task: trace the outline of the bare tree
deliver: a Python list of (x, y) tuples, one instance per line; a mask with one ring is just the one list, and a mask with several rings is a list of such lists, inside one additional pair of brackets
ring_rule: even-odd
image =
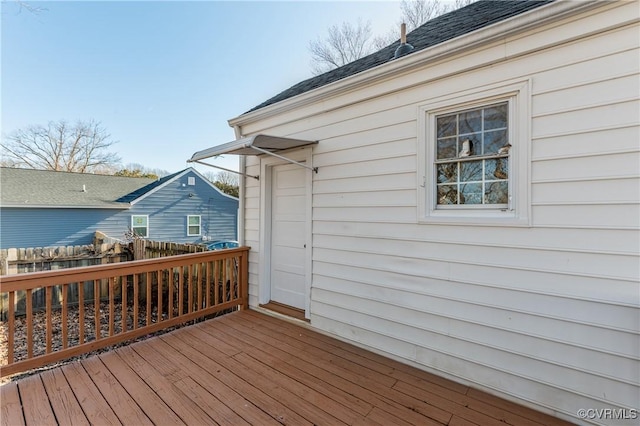
[(18, 130), (7, 137), (1, 145), (3, 149), (3, 163), (13, 163), (16, 167), (73, 172), (108, 172), (115, 169), (120, 160), (118, 156), (109, 150), (116, 141), (111, 140), (111, 136), (100, 123), (93, 120), (85, 121), (79, 121), (73, 126), (63, 120), (55, 122), (49, 122), (47, 126), (37, 125)]
[(21, 0), (14, 0), (10, 1), (6, 0), (1, 1), (2, 6), (10, 4), (14, 4), (18, 9), (17, 13), (21, 13), (24, 10), (33, 14), (38, 14), (44, 11), (47, 11), (47, 9), (43, 7), (34, 5), (30, 2), (25, 1)]
[(406, 23), (409, 32), (426, 22), (440, 15), (462, 7), (472, 3), (477, 0), (402, 0), (400, 6), (402, 13), (401, 21), (384, 35), (372, 37), (369, 21), (364, 25), (360, 19), (357, 25), (344, 22), (341, 27), (335, 25), (329, 28), (328, 35), (325, 39), (319, 39), (310, 43), (309, 49), (312, 57), (311, 62), (313, 73), (317, 75), (346, 64), (365, 56), (374, 51), (379, 50), (397, 41), (400, 37), (400, 23)]
[(428, 21), (448, 11), (449, 8), (447, 3), (444, 3), (438, 0), (402, 0), (400, 6), (402, 13), (402, 20), (407, 26), (407, 31), (411, 31)]
[(313, 73), (317, 75), (327, 71), (331, 69), (339, 67), (362, 57), (372, 52), (374, 48), (371, 39), (372, 34), (370, 22), (364, 23), (360, 20), (354, 25), (344, 21), (341, 26), (335, 25), (331, 26), (328, 30), (328, 34), (326, 38), (310, 42), (309, 49), (312, 57), (311, 61)]
[(239, 179), (237, 174), (232, 173), (224, 171), (219, 172), (215, 173), (210, 171), (203, 173), (204, 177), (211, 182), (220, 190), (225, 193), (234, 197), (239, 197)]

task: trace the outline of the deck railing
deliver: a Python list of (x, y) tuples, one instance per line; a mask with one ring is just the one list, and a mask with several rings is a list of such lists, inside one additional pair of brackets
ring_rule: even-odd
[[(0, 296), (5, 306), (6, 318), (1, 324), (5, 330), (0, 339), (7, 339), (2, 346), (4, 363), (0, 363), (0, 377), (12, 375), (133, 339), (190, 321), (231, 309), (246, 309), (248, 305), (248, 246), (232, 249), (78, 268), (4, 276), (0, 283)], [(46, 306), (43, 311), (34, 311), (32, 302), (36, 292), (45, 292)], [(67, 298), (70, 293), (77, 293), (79, 302), (74, 305), (69, 303)], [(107, 284), (109, 298), (101, 298), (98, 289)], [(61, 299), (57, 307), (51, 306), (54, 293), (58, 294)], [(24, 306), (24, 316), (16, 316), (17, 308)], [(54, 292), (55, 287), (62, 290)]]

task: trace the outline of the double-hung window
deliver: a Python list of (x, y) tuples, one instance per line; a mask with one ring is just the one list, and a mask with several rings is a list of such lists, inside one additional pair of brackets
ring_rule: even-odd
[(436, 133), (435, 148), (436, 154), (434, 164), (436, 171), (436, 204), (439, 209), (446, 206), (459, 207), (471, 206), (476, 208), (481, 206), (502, 209), (508, 208), (509, 194), (509, 153), (511, 146), (509, 139), (509, 103), (505, 101), (499, 103), (436, 116)]
[(527, 225), (529, 216), (529, 166), (528, 162), (529, 142), (529, 85), (527, 81), (447, 95), (419, 108), (419, 170), (418, 209), (419, 221), (430, 222), (472, 224), (502, 224)]
[(201, 216), (197, 215), (191, 215), (187, 216), (187, 235), (190, 236), (197, 236), (201, 235)]

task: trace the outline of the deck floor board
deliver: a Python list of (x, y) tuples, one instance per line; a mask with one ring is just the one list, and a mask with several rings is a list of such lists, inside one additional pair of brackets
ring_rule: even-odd
[(545, 414), (496, 397), (332, 338), (295, 323), (249, 310), (231, 314), (190, 326), (8, 383), (1, 387), (0, 425), (83, 424), (135, 424), (306, 425), (459, 425), (533, 426), (569, 424)]

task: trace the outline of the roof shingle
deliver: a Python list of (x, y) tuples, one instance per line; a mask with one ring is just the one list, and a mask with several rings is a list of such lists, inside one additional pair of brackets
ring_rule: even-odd
[[(13, 168), (0, 168), (0, 201), (3, 207), (10, 206), (14, 207), (18, 206), (85, 207), (105, 208), (110, 207), (128, 207), (128, 202), (146, 193), (142, 189), (160, 182), (153, 179), (52, 171), (46, 170), (19, 169)], [(133, 193), (139, 194), (135, 197), (130, 199), (126, 196)]]

